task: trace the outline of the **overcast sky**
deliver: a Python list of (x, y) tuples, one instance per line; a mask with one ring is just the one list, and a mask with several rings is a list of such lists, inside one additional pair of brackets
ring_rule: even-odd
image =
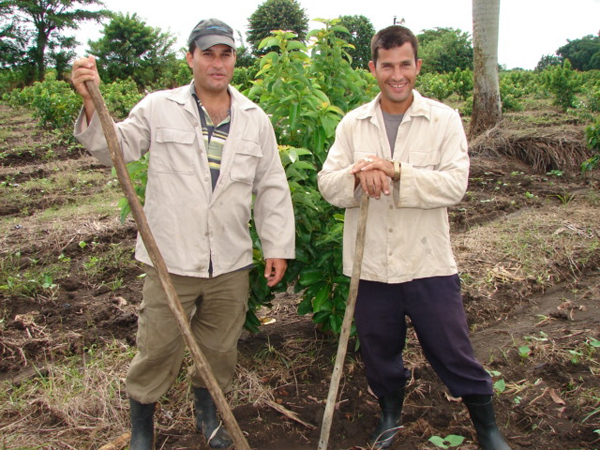
[[(598, 35), (600, 28), (600, 0), (501, 0), (500, 13), (499, 63), (509, 69), (513, 68), (534, 69), (542, 55), (552, 54), (569, 40), (578, 39), (589, 34)], [(471, 0), (425, 0), (406, 2), (396, 2), (388, 0), (298, 0), (309, 19), (323, 18), (331, 19), (344, 15), (363, 15), (370, 19), (375, 29), (378, 30), (392, 24), (396, 15), (398, 21), (405, 19), (405, 25), (417, 34), (423, 30), (439, 27), (449, 27), (465, 31), (472, 35), (472, 11)], [(145, 0), (104, 0), (106, 7), (113, 11), (136, 13), (149, 25), (170, 32), (178, 38), (177, 47), (185, 46), (189, 33), (200, 19), (215, 17), (224, 21), (245, 36), (248, 26), (248, 18), (264, 0), (241, 0), (207, 1), (171, 0), (156, 2)], [(75, 36), (83, 44), (81, 54), (87, 47), (88, 39), (97, 40), (100, 36), (101, 26), (84, 23)], [(311, 21), (308, 29), (320, 28), (319, 24)]]

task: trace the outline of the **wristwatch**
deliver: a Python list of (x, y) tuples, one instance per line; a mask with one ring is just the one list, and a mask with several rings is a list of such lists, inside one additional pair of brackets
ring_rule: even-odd
[(394, 174), (392, 178), (393, 181), (399, 181), (400, 179), (400, 162), (395, 160), (390, 160), (394, 167)]

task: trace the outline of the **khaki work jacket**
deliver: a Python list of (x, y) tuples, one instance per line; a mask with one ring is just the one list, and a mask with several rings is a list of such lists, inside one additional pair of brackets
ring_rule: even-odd
[[(459, 114), (441, 103), (422, 97), (417, 91), (413, 91), (414, 99), (399, 126), (393, 159), (401, 162), (401, 181), (393, 183), (392, 194), (388, 196), (382, 195), (379, 200), (370, 199), (361, 279), (389, 283), (400, 283), (422, 278), (453, 275), (458, 271), (451, 248), (447, 208), (461, 201), (467, 188), (469, 167), (467, 141)], [(360, 185), (355, 189), (354, 177), (350, 171), (355, 162), (369, 155), (391, 160), (392, 156), (378, 96), (371, 102), (348, 113), (337, 127), (335, 141), (318, 176), (319, 189), (326, 200), (336, 206), (346, 208), (343, 245), (343, 259), (344, 273), (351, 277), (359, 211)]]
[[(249, 225), (254, 194), (254, 216), (264, 258), (292, 259), (295, 254), (295, 240), (294, 217), (288, 183), (279, 156), (273, 128), (266, 114), (255, 104), (231, 87), (231, 129), (223, 149), (220, 176), (213, 192), (211, 178), (197, 105), (191, 94), (194, 84), (167, 91), (161, 91), (147, 95), (131, 112), (126, 120), (115, 125), (126, 162), (137, 160), (149, 150), (148, 177), (144, 209), (153, 235), (170, 272), (182, 276), (209, 277), (209, 263), (212, 258), (213, 277), (251, 265), (253, 253)], [(80, 114), (75, 126), (75, 137), (103, 164), (112, 165), (109, 151), (96, 113), (88, 126), (84, 115)], [(136, 259), (151, 266), (151, 261), (142, 240), (138, 235)]]

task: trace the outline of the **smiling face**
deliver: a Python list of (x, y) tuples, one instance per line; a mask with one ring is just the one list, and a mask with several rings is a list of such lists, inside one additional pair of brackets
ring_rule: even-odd
[(412, 89), (414, 89), (416, 78), (420, 71), (422, 61), (415, 58), (415, 54), (412, 46), (408, 41), (402, 45), (388, 49), (378, 48), (377, 62), (370, 61), (369, 66), (372, 74), (376, 78), (381, 91), (381, 104), (382, 108), (386, 113), (395, 114), (404, 114), (412, 103), (413, 99)]
[(229, 84), (233, 76), (236, 58), (235, 52), (230, 46), (219, 44), (202, 51), (196, 47), (193, 53), (187, 53), (186, 58), (189, 66), (193, 71), (195, 87), (200, 96), (200, 92), (213, 95), (225, 93)]

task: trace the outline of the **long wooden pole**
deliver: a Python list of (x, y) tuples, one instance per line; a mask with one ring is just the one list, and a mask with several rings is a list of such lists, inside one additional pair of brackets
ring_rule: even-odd
[(113, 123), (100, 92), (95, 83), (89, 80), (85, 84), (90, 93), (103, 129), (114, 166), (120, 183), (131, 208), (132, 214), (137, 224), (139, 232), (167, 297), (169, 306), (177, 321), (184, 340), (190, 351), (193, 360), (197, 369), (207, 385), (207, 387), (238, 450), (251, 450), (214, 376), (206, 359), (194, 339), (189, 327), (186, 315), (173, 285), (165, 263), (150, 229), (142, 207), (129, 176)]
[(368, 214), (369, 196), (363, 192), (360, 204), (360, 211), (358, 221), (354, 259), (349, 294), (346, 305), (334, 368), (332, 375), (328, 397), (323, 418), (318, 450), (326, 450), (327, 448), (337, 396), (350, 334), (354, 313), (359, 282), (360, 278), (365, 242), (366, 226)]

